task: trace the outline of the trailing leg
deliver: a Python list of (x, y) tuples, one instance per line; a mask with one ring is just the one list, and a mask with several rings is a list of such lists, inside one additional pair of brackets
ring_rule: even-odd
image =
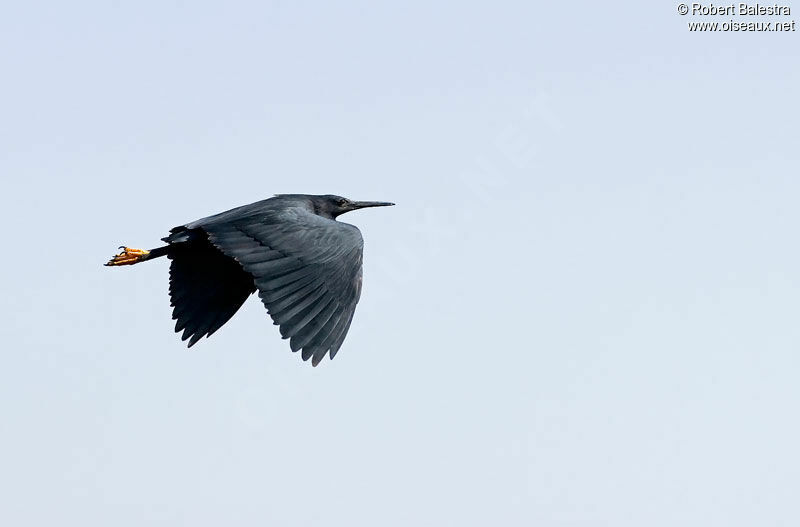
[(151, 250), (137, 249), (121, 246), (122, 251), (116, 255), (104, 265), (107, 266), (113, 266), (132, 265), (147, 260), (163, 256), (167, 254), (169, 245)]

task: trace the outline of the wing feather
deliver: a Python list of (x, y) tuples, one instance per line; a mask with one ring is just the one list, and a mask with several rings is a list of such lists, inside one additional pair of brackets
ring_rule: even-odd
[(173, 317), (176, 321), (175, 332), (183, 331), (182, 340), (189, 340), (188, 347), (192, 346), (204, 336), (209, 336), (220, 328), (236, 313), (248, 296), (256, 290), (252, 277), (233, 259), (225, 255), (204, 239), (200, 238), (172, 245), (168, 253), (170, 260), (170, 293)]
[(261, 299), (284, 338), (289, 338), (292, 351), (301, 350), (303, 361), (313, 357), (312, 364), (316, 366), (329, 351), (332, 358), (342, 345), (351, 324), (356, 305), (360, 297), (363, 241), (357, 227), (320, 217), (299, 206), (246, 214), (239, 217), (228, 213), (223, 220), (214, 217), (196, 222), (190, 227), (205, 230), (212, 245), (239, 264), (252, 278)]
[(272, 316), (273, 320), (278, 324), (284, 324), (308, 308), (309, 306), (317, 304), (320, 299), (327, 293), (324, 286), (320, 285), (314, 290), (296, 302), (284, 309), (280, 310), (274, 305), (269, 307), (269, 312)]

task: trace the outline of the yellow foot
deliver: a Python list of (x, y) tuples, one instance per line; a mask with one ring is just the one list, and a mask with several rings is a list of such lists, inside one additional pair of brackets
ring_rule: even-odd
[(107, 266), (111, 266), (132, 265), (145, 259), (149, 254), (149, 250), (138, 249), (134, 249), (123, 246), (121, 246), (122, 252), (116, 255), (104, 265)]

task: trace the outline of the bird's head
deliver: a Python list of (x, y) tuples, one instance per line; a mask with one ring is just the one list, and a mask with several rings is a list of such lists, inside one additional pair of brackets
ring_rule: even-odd
[(327, 218), (334, 219), (338, 216), (347, 212), (363, 208), (386, 206), (393, 206), (395, 203), (374, 201), (354, 201), (340, 196), (332, 195), (314, 196), (313, 202), (316, 214)]

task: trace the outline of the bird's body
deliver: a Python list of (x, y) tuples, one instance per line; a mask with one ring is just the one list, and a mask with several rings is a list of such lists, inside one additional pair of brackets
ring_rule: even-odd
[(240, 207), (173, 228), (165, 239), (166, 246), (147, 251), (126, 248), (105, 265), (128, 265), (165, 255), (170, 259), (170, 295), (176, 327), (191, 346), (204, 336), (209, 336), (226, 323), (253, 292), (257, 291), (282, 336), (289, 339), (292, 351), (302, 350), (302, 357), (316, 366), (327, 352), (333, 358), (341, 346), (349, 328), (361, 290), (363, 238), (356, 227), (335, 220), (338, 215), (359, 208), (392, 205), (384, 202), (356, 202), (332, 195), (321, 196), (293, 194), (278, 196)]

